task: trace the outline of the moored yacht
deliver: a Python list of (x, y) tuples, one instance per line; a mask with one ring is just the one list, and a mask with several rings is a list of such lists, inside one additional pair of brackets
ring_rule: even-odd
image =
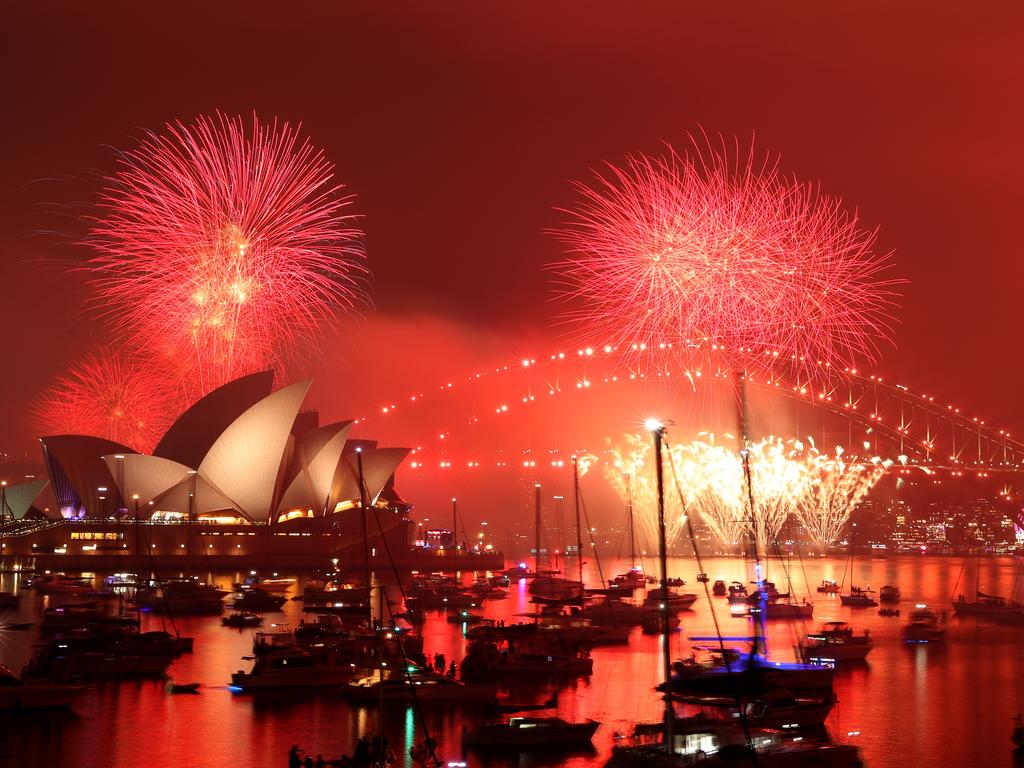
[(918, 604), (915, 609), (910, 615), (909, 622), (903, 629), (903, 639), (909, 643), (929, 643), (940, 642), (944, 640), (946, 630), (941, 625), (940, 617), (934, 612), (930, 610), (923, 604)]
[(341, 686), (352, 680), (353, 666), (334, 654), (314, 655), (297, 647), (285, 647), (278, 650), (257, 656), (252, 671), (246, 672), (241, 670), (231, 675), (231, 684), (235, 689), (243, 691), (284, 688), (303, 688)]
[(345, 695), (354, 701), (376, 702), (382, 699), (386, 701), (411, 701), (415, 695), (417, 701), (476, 702), (493, 702), (497, 696), (499, 686), (495, 683), (467, 683), (440, 675), (428, 674), (421, 671), (409, 671), (381, 679), (381, 675), (367, 676), (351, 681), (342, 689)]
[(594, 734), (601, 723), (589, 719), (583, 723), (571, 723), (556, 717), (512, 717), (506, 722), (482, 724), (462, 732), (462, 746), (483, 747), (500, 747), (514, 750), (518, 749), (532, 751), (589, 745)]
[(11, 712), (52, 709), (68, 709), (85, 690), (84, 686), (42, 682), (25, 682), (15, 676), (11, 670), (0, 664), (0, 711)]
[(801, 645), (801, 653), (806, 663), (835, 663), (847, 661), (862, 661), (873, 647), (873, 642), (867, 629), (860, 635), (856, 635), (848, 623), (840, 621), (825, 622), (817, 633), (808, 634)]
[(855, 586), (851, 586), (850, 593), (841, 595), (840, 597), (842, 605), (852, 607), (876, 607), (878, 603), (871, 595), (873, 591), (869, 588), (862, 588)]

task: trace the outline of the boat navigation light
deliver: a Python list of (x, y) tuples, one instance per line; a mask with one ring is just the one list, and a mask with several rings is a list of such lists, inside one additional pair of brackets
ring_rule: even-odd
[(918, 609), (924, 609), (927, 607), (926, 604), (922, 604), (920, 603), (915, 606)]

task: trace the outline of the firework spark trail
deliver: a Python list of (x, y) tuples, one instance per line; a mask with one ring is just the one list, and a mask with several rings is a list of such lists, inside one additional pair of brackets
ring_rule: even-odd
[(854, 508), (881, 478), (893, 462), (873, 457), (868, 463), (843, 461), (841, 450), (837, 450), (835, 457), (816, 455), (809, 457), (808, 468), (813, 475), (809, 490), (800, 497), (796, 510), (797, 516), (814, 545), (822, 554), (837, 542)]
[(218, 115), (215, 119), (200, 117), (191, 125), (169, 124), (165, 134), (148, 133), (136, 147), (122, 154), (117, 172), (107, 179), (101, 202), (103, 212), (93, 225), (88, 241), (99, 253), (90, 262), (100, 303), (122, 338), (145, 350), (156, 350), (172, 364), (190, 400), (239, 375), (267, 366), (282, 366), (297, 353), (300, 341), (315, 333), (321, 322), (358, 307), (364, 300), (362, 287), (366, 274), (359, 234), (343, 211), (350, 202), (332, 181), (333, 165), (289, 124), (266, 124)]
[(862, 229), (856, 215), (845, 212), (839, 200), (821, 194), (815, 186), (783, 177), (769, 154), (759, 161), (752, 149), (744, 161), (724, 150), (698, 150), (690, 155), (633, 156), (622, 169), (612, 166), (591, 185), (577, 184), (582, 201), (567, 224), (555, 233), (568, 250), (568, 257), (553, 265), (563, 297), (575, 305), (563, 318), (582, 335), (607, 337), (623, 348), (667, 338), (682, 355), (695, 344), (733, 350), (763, 350), (812, 363), (822, 359), (840, 367), (875, 358), (879, 347), (890, 338), (896, 281), (883, 278), (890, 256), (874, 253), (876, 233)]
[[(823, 551), (836, 543), (853, 510), (893, 463), (874, 458), (867, 462), (844, 462), (840, 448), (832, 458), (799, 441), (768, 437), (749, 445), (754, 504), (752, 522), (748, 508), (742, 460), (738, 452), (716, 442), (715, 435), (704, 435), (690, 443), (665, 446), (671, 458), (673, 484), (678, 483), (665, 497), (668, 543), (674, 543), (685, 527), (685, 514), (690, 514), (714, 536), (721, 552), (737, 552), (752, 532), (760, 551), (767, 554), (790, 516), (795, 514), (816, 547)], [(624, 501), (631, 480), (635, 513), (645, 531), (652, 536), (657, 529), (653, 447), (648, 436), (627, 434), (611, 451), (613, 461), (605, 466), (605, 477)]]
[(178, 412), (174, 393), (165, 386), (165, 378), (138, 358), (127, 356), (112, 349), (106, 349), (90, 355), (75, 365), (33, 404), (31, 418), (39, 434), (81, 434), (109, 439), (140, 451), (150, 451)]

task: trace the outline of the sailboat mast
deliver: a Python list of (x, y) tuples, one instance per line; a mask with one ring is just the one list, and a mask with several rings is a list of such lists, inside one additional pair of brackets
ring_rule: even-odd
[(364, 478), (362, 452), (361, 447), (356, 447), (360, 502), (360, 511), (363, 545), (363, 554), (367, 612), (369, 627), (373, 627), (371, 577), (369, 559), (369, 551), (367, 521), (367, 497)]
[(738, 374), (737, 380), (742, 464), (746, 486), (750, 518), (750, 532), (755, 564), (755, 577), (759, 600), (759, 609), (755, 623), (754, 655), (760, 649), (762, 653), (767, 653), (765, 618), (767, 602), (764, 586), (763, 570), (757, 538), (757, 524), (749, 459), (748, 420), (745, 381), (742, 374)]
[(457, 535), (458, 523), (457, 500), (454, 496), (452, 499), (452, 515), (453, 521), (452, 534), (453, 556), (452, 562), (453, 570), (453, 574), (458, 584), (458, 546)]
[(572, 459), (575, 513), (576, 535), (578, 580), (582, 590), (583, 580), (583, 556), (580, 511), (579, 476), (578, 467), (578, 458), (574, 455)]
[(541, 483), (535, 483), (535, 553), (535, 566), (534, 568), (535, 574), (539, 574), (541, 561)]
[(667, 542), (664, 503), (664, 478), (662, 454), (664, 431), (664, 426), (660, 423), (650, 424), (654, 438), (658, 520), (661, 603), (662, 642), (663, 671), (666, 686), (664, 724), (664, 734), (665, 746), (670, 758), (674, 753), (674, 712), (671, 693), (672, 689), (672, 678), (669, 613), (667, 562)]
[(627, 505), (629, 532), (630, 572), (634, 571), (636, 567), (636, 557), (635, 536), (634, 517), (631, 487), (631, 475), (626, 474), (627, 494)]

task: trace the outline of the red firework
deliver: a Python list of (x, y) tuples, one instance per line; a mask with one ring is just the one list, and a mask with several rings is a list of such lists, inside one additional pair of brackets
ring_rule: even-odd
[(284, 364), (325, 321), (362, 303), (365, 268), (359, 233), (343, 210), (350, 202), (332, 180), (333, 165), (286, 123), (265, 125), (219, 115), (213, 119), (201, 117), (190, 126), (169, 123), (165, 134), (150, 133), (133, 149), (122, 154), (117, 172), (108, 179), (102, 195), (103, 215), (94, 223), (89, 240), (99, 253), (91, 262), (100, 301), (123, 338), (142, 349), (155, 351), (170, 362), (190, 399), (251, 370)]
[(618, 346), (669, 342), (680, 349), (714, 348), (781, 355), (842, 366), (875, 359), (880, 345), (890, 339), (898, 280), (884, 279), (890, 255), (874, 253), (876, 233), (861, 228), (856, 214), (844, 211), (840, 200), (821, 194), (815, 186), (782, 177), (771, 155), (758, 159), (752, 149), (745, 161), (731, 160), (727, 150), (697, 150), (689, 156), (670, 152), (659, 159), (640, 155), (629, 158), (624, 169), (612, 166), (591, 185), (577, 184), (582, 200), (568, 224), (555, 233), (569, 249), (568, 258), (555, 264), (562, 295), (577, 306), (565, 316), (582, 338), (611, 338)]
[(32, 414), (34, 425), (41, 434), (78, 434), (106, 438), (143, 452), (151, 451), (181, 406), (166, 383), (166, 375), (154, 370), (138, 358), (129, 357), (108, 349), (88, 356), (66, 373), (35, 403)]

